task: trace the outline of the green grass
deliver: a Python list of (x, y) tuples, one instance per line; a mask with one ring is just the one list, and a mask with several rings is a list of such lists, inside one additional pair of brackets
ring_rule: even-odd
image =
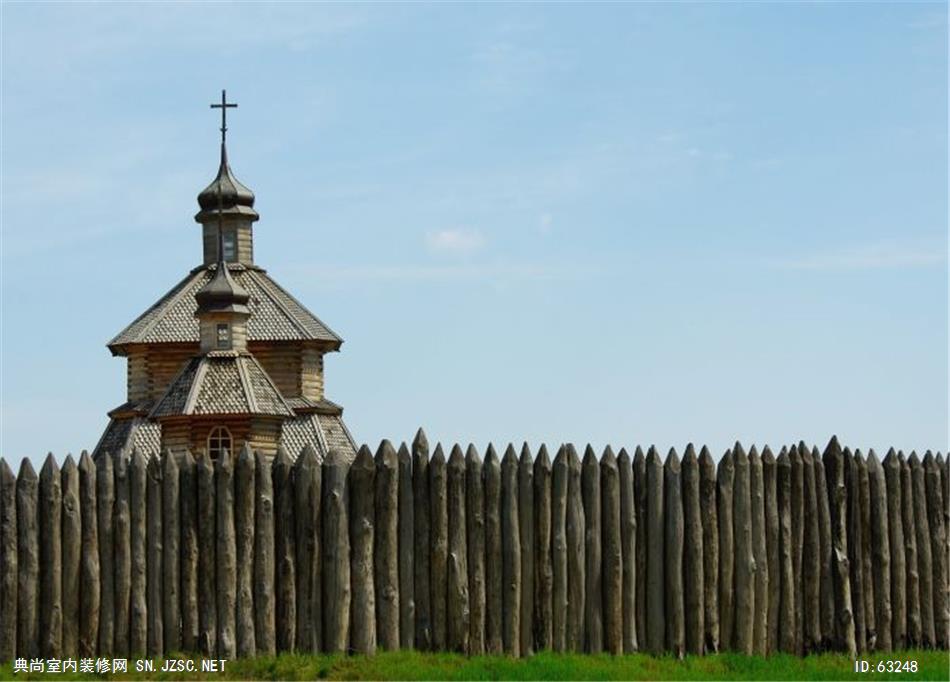
[[(641, 654), (622, 656), (543, 653), (526, 659), (516, 659), (500, 656), (465, 657), (457, 654), (425, 654), (414, 652), (381, 653), (372, 657), (363, 656), (285, 655), (228, 661), (223, 673), (136, 673), (133, 668), (129, 673), (112, 676), (21, 673), (14, 675), (10, 664), (0, 666), (0, 679), (45, 679), (68, 680), (88, 679), (211, 680), (308, 680), (323, 679), (346, 680), (721, 680), (824, 680), (863, 679), (950, 680), (950, 652), (913, 650), (886, 656), (872, 654), (861, 659), (870, 662), (872, 673), (855, 673), (853, 659), (839, 654), (823, 654), (801, 658), (785, 655), (762, 658), (729, 653), (700, 657), (689, 657), (681, 661), (668, 657), (656, 658)], [(917, 661), (919, 671), (887, 674), (873, 672), (877, 662), (882, 661)], [(155, 660), (156, 668), (162, 668), (161, 660)]]

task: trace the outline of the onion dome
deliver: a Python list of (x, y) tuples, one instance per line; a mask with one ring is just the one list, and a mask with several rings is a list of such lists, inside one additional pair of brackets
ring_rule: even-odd
[(194, 295), (198, 305), (197, 314), (213, 312), (230, 312), (249, 315), (250, 311), (247, 306), (250, 296), (246, 289), (236, 282), (229, 272), (227, 266), (223, 263), (219, 262), (213, 277)]
[(198, 195), (198, 201), (201, 211), (195, 216), (196, 222), (205, 222), (220, 211), (224, 215), (242, 215), (253, 221), (258, 220), (258, 214), (253, 208), (255, 197), (254, 193), (236, 179), (229, 165), (227, 155), (226, 147), (222, 142), (221, 149), (221, 160), (216, 178)]

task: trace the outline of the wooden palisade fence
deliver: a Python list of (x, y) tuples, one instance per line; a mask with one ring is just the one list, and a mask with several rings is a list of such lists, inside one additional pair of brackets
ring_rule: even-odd
[(624, 653), (640, 650), (681, 655), (733, 650), (750, 654), (883, 651), (950, 645), (948, 596), (950, 469), (941, 456), (854, 454), (833, 439), (822, 454), (801, 444), (774, 453), (735, 446), (716, 463), (706, 448), (660, 457), (656, 449), (580, 454), (568, 444), (551, 459), (546, 449), (508, 448), (501, 459), (490, 445), (483, 460), (474, 447), (430, 450), (421, 429), (410, 448), (383, 442), (374, 457), (365, 445), (351, 464), (334, 452), (322, 464), (308, 448), (293, 462), (283, 451), (273, 460), (248, 450), (219, 460), (183, 453), (147, 460), (145, 456), (66, 459), (61, 469), (50, 455), (38, 475), (26, 459), (17, 475), (0, 459), (0, 658), (127, 656), (192, 652), (224, 658), (289, 651), (359, 652), (411, 648), (524, 656), (540, 650)]

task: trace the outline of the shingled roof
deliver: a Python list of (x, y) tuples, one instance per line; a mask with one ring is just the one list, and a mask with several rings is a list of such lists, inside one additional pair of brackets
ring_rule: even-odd
[[(282, 341), (309, 340), (325, 342), (334, 350), (338, 350), (343, 340), (271, 278), (264, 270), (230, 263), (227, 268), (237, 283), (250, 294), (249, 307), (251, 314), (248, 324), (248, 341)], [(197, 308), (195, 293), (211, 279), (217, 264), (194, 270), (107, 344), (113, 354), (121, 354), (122, 347), (129, 344), (199, 342), (199, 325), (195, 315)]]
[(151, 418), (180, 415), (262, 414), (290, 417), (295, 414), (281, 396), (276, 387), (253, 356), (231, 352), (214, 351), (203, 356), (192, 358), (179, 373), (150, 414)]

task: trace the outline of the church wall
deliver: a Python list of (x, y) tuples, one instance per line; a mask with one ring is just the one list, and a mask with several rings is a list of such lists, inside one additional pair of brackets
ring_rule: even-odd
[[(236, 262), (248, 265), (253, 265), (253, 232), (252, 223), (248, 221), (241, 221), (225, 220), (224, 225), (225, 235), (236, 233)], [(217, 246), (218, 242), (218, 221), (214, 220), (202, 225), (203, 254), (204, 258), (203, 262), (205, 266), (211, 265), (218, 262)]]
[(314, 348), (304, 348), (301, 359), (302, 367), (300, 375), (300, 394), (306, 398), (317, 401), (322, 400), (324, 396), (323, 353)]
[(301, 395), (299, 387), (300, 363), (301, 350), (299, 343), (250, 343), (248, 349), (255, 357), (276, 385), (281, 394), (286, 398), (297, 397)]
[(208, 314), (199, 322), (201, 344), (200, 348), (202, 353), (217, 349), (216, 342), (216, 324), (221, 323), (229, 323), (231, 327), (231, 347), (235, 350), (241, 350), (247, 348), (247, 329), (246, 320), (235, 319), (229, 314), (222, 314), (212, 315)]
[(159, 399), (167, 389), (170, 383), (188, 360), (198, 352), (197, 344), (163, 344), (132, 348), (129, 352), (127, 362), (127, 392), (129, 401), (154, 401)]

